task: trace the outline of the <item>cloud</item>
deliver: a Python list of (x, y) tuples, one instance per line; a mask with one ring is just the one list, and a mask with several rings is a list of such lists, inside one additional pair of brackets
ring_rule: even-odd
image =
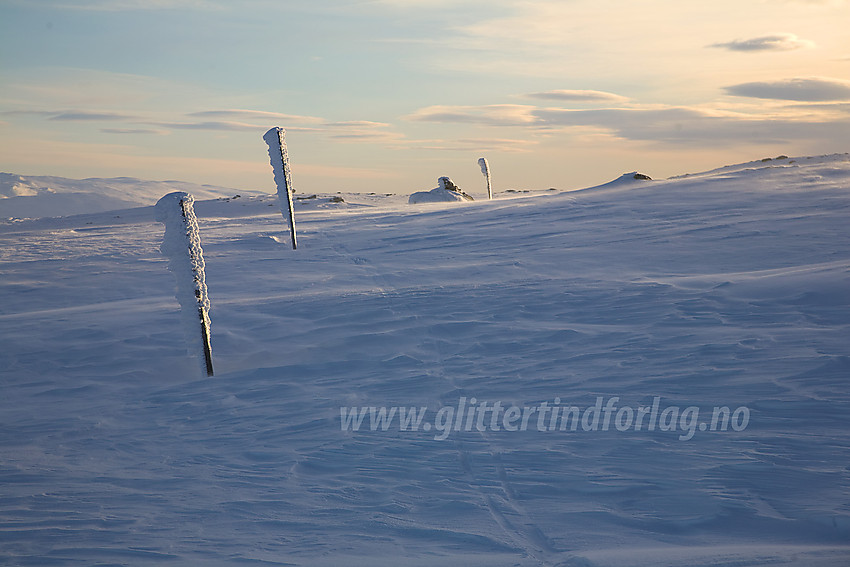
[(761, 51), (786, 51), (814, 47), (815, 43), (813, 41), (800, 39), (795, 34), (787, 33), (776, 34), (748, 39), (738, 40), (722, 43), (716, 43), (709, 46), (710, 47), (727, 49), (727, 50), (744, 52)]
[(58, 114), (58, 111), (36, 110), (11, 110), (2, 112), (3, 115), (16, 116), (25, 116), (29, 115), (34, 116), (52, 116)]
[[(320, 117), (288, 114), (258, 110), (226, 109), (195, 112), (185, 115), (191, 118), (230, 118), (234, 120), (216, 120), (197, 122), (176, 122), (158, 123), (158, 125), (179, 129), (239, 131), (270, 127), (271, 122), (282, 124), (287, 130), (296, 131), (342, 131), (334, 136), (338, 138), (374, 138), (387, 137), (387, 133), (376, 131), (390, 126), (389, 123), (360, 120), (330, 122)], [(292, 126), (292, 124), (305, 124), (309, 127)]]
[(809, 102), (839, 101), (850, 100), (850, 81), (826, 78), (794, 78), (785, 80), (764, 82), (752, 82), (729, 86), (724, 89), (730, 94), (736, 96), (767, 99)]
[(402, 141), (406, 138), (402, 133), (376, 129), (355, 129), (351, 130), (343, 129), (338, 131), (329, 131), (328, 136), (335, 140), (342, 142), (385, 143), (397, 143)]
[(435, 140), (412, 140), (397, 147), (405, 149), (462, 152), (474, 151), (479, 152), (488, 151), (511, 152), (527, 152), (537, 145), (537, 141), (531, 140), (500, 138), (489, 138), (464, 138), (452, 140), (439, 139)]
[(123, 120), (130, 120), (135, 118), (131, 116), (123, 114), (108, 112), (78, 111), (69, 111), (67, 112), (55, 113), (48, 119), (54, 121), (100, 121)]
[(625, 102), (629, 100), (628, 98), (615, 94), (602, 91), (588, 90), (551, 90), (549, 91), (530, 93), (523, 95), (524, 97), (546, 100), (573, 102)]
[[(236, 121), (203, 121), (199, 122), (179, 121), (143, 121), (138, 116), (99, 110), (67, 110), (63, 111), (51, 110), (15, 110), (2, 113), (7, 115), (42, 116), (50, 121), (75, 122), (123, 121), (132, 124), (138, 124), (170, 129), (191, 130), (247, 131), (260, 129), (262, 126)], [(105, 133), (119, 134), (166, 133), (161, 130), (156, 130), (145, 128), (126, 127), (124, 128), (104, 128), (100, 130)], [(208, 113), (195, 113), (187, 116), (217, 115), (221, 112), (225, 114), (230, 111), (213, 111)]]
[(141, 135), (152, 134), (162, 135), (168, 133), (162, 130), (146, 129), (118, 128), (102, 128), (100, 131), (104, 133), (111, 134), (134, 135), (143, 134)]
[(330, 128), (353, 129), (365, 129), (384, 128), (391, 125), (387, 123), (368, 121), (344, 121), (340, 122), (324, 122), (323, 125)]
[(223, 131), (253, 131), (260, 130), (266, 126), (232, 121), (205, 121), (203, 122), (150, 122), (151, 125), (172, 129), (185, 130), (200, 130)]
[(537, 129), (584, 127), (627, 133), (627, 137), (636, 137), (644, 139), (648, 136), (652, 137), (665, 130), (682, 130), (683, 124), (708, 117), (706, 113), (697, 110), (677, 107), (643, 108), (571, 109), (561, 108), (543, 108), (532, 106), (506, 105), (488, 105), (484, 106), (431, 106), (419, 110), (409, 117), (414, 120), (445, 123), (460, 123), (499, 126), (530, 127)]
[(62, 1), (51, 2), (50, 7), (57, 9), (88, 11), (102, 11), (106, 12), (129, 11), (184, 9), (206, 10), (221, 9), (221, 4), (207, 0), (82, 0), (78, 0), (73, 3)]
[(238, 109), (224, 109), (220, 110), (212, 110), (195, 112), (187, 114), (186, 116), (202, 118), (228, 118), (246, 120), (271, 120), (273, 119), (286, 122), (309, 123), (319, 123), (324, 121), (321, 118), (310, 116), (286, 114), (282, 113), (265, 111)]
[(385, 132), (347, 132), (329, 135), (331, 138), (345, 142), (390, 142), (399, 140), (405, 137), (404, 135), (399, 133)]
[(548, 127), (602, 128), (622, 139), (679, 145), (684, 144), (706, 147), (716, 147), (739, 143), (778, 144), (805, 139), (841, 140), (850, 126), (850, 120), (836, 120), (832, 117), (813, 115), (801, 119), (795, 114), (749, 114), (725, 112), (689, 107), (661, 107), (663, 108), (579, 110), (543, 109), (534, 113)]
[(794, 4), (796, 3), (806, 5), (815, 5), (830, 6), (839, 7), (844, 6), (847, 2), (847, 0), (783, 0), (784, 3)]
[(660, 108), (620, 108), (585, 110), (559, 109), (540, 109), (534, 112), (541, 125), (553, 128), (560, 127), (605, 129), (624, 139), (662, 141), (709, 140), (711, 130), (715, 129), (723, 119), (698, 109), (683, 107), (662, 107)]
[(414, 121), (435, 122), (463, 123), (502, 126), (530, 125), (535, 123), (536, 119), (531, 113), (536, 107), (528, 105), (521, 105), (504, 104), (500, 105), (468, 106), (456, 106), (438, 105), (425, 107), (404, 118)]
[(387, 131), (391, 124), (381, 122), (358, 120), (330, 122), (318, 117), (283, 114), (274, 112), (251, 110), (230, 109), (194, 112), (184, 116), (191, 118), (232, 118), (235, 120), (172, 121), (148, 122), (146, 124), (163, 128), (178, 130), (246, 132), (254, 132), (267, 130), (274, 123), (282, 124), (288, 132), (308, 132), (324, 134), (331, 138), (344, 142), (395, 142), (402, 138), (403, 134)]
[[(727, 146), (731, 143), (750, 143), (775, 144), (804, 139), (822, 139), (841, 140), (850, 125), (850, 119), (836, 114), (833, 105), (804, 114), (794, 107), (776, 107), (768, 111), (759, 107), (743, 107), (737, 112), (698, 107), (654, 105), (591, 109), (549, 108), (524, 106), (507, 115), (514, 118), (509, 120), (498, 114), (492, 116), (494, 108), (501, 109), (502, 105), (480, 106), (444, 106), (423, 108), (412, 115), (414, 119), (435, 122), (475, 124), (490, 126), (506, 126), (533, 130), (536, 134), (560, 132), (567, 136), (606, 135), (625, 140), (678, 145), (685, 144), (706, 147)], [(419, 146), (428, 149), (461, 149), (457, 144), (440, 141)], [(521, 151), (523, 146), (514, 146)]]
[(21, 109), (0, 112), (0, 115), (41, 117), (49, 121), (77, 122), (122, 121), (122, 125), (99, 130), (104, 134), (127, 135), (141, 135), (150, 134), (165, 135), (174, 130), (187, 131), (252, 132), (263, 132), (273, 125), (282, 125), (289, 131), (320, 133), (342, 142), (357, 141), (376, 143), (382, 142), (393, 143), (405, 138), (402, 134), (390, 130), (390, 123), (364, 120), (330, 121), (316, 116), (300, 115), (260, 110), (240, 109), (215, 109), (188, 113), (178, 117), (166, 117), (160, 120), (103, 110), (51, 110)]
[(126, 114), (102, 111), (72, 110), (24, 110), (13, 110), (1, 112), (3, 115), (14, 116), (41, 116), (53, 121), (102, 121), (125, 120), (134, 120), (138, 117)]
[(405, 137), (403, 134), (390, 130), (391, 124), (382, 122), (367, 121), (360, 120), (329, 122), (323, 122), (318, 130), (324, 130), (330, 138), (343, 142), (386, 143), (392, 143), (402, 141)]
[(785, 108), (794, 109), (801, 113), (813, 113), (827, 114), (827, 113), (840, 115), (843, 114), (850, 114), (850, 102), (820, 102), (816, 103), (806, 103), (791, 105), (789, 105)]

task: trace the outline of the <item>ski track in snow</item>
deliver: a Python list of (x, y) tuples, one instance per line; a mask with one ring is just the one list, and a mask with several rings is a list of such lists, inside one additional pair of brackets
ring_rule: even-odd
[[(291, 251), (287, 227), (271, 196), (196, 202), (210, 296), (215, 379), (203, 378), (187, 353), (167, 261), (159, 252), (163, 232), (149, 208), (0, 224), (0, 381), (0, 563), (15, 565), (157, 564), (642, 566), (655, 565), (846, 565), (850, 560), (850, 472), (847, 466), (850, 358), (850, 238), (845, 225), (850, 206), (850, 160), (842, 155), (737, 165), (669, 181), (617, 182), (577, 192), (533, 194), (484, 202), (408, 206), (405, 196), (346, 196), (344, 205), (321, 198), (296, 201), (300, 249)], [(427, 406), (429, 424), (440, 408), (456, 407), (460, 398), (533, 407), (558, 396), (565, 405), (592, 406), (598, 396), (637, 408), (660, 395), (664, 406), (747, 406), (752, 417), (745, 431), (701, 432), (682, 442), (677, 431), (455, 431), (440, 442), (433, 431), (341, 431), (340, 406)]]

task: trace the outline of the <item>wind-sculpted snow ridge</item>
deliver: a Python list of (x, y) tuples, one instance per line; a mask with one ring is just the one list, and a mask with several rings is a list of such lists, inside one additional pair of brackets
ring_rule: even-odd
[(625, 173), (616, 179), (600, 185), (579, 190), (587, 192), (593, 191), (611, 189), (629, 189), (647, 181), (652, 181), (652, 178), (645, 174), (635, 171), (631, 172)]
[(214, 310), (215, 379), (198, 378), (176, 316), (172, 277), (159, 250), (163, 230), (149, 209), (0, 224), (0, 513), (0, 565), (269, 565), (705, 566), (845, 566), (850, 564), (850, 428), (850, 342), (850, 232), (850, 162), (840, 156), (795, 158), (790, 167), (745, 167), (670, 180), (634, 180), (612, 190), (564, 192), (412, 207), (404, 195), (319, 194), (298, 212), (302, 247), (294, 253), (272, 196), (199, 201), (195, 203)]

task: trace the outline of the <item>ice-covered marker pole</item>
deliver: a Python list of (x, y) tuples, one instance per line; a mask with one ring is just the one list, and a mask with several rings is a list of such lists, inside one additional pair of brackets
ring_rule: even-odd
[(297, 249), (297, 242), (292, 194), (295, 192), (292, 185), (289, 159), (285, 139), (285, 129), (278, 127), (273, 127), (265, 133), (263, 137), (268, 146), (270, 161), (273, 169), (281, 213), (288, 221), (291, 233), (292, 248)]
[(210, 306), (205, 279), (205, 267), (197, 220), (193, 207), (193, 196), (185, 192), (173, 192), (162, 197), (155, 205), (155, 219), (165, 224), (165, 231), (161, 252), (169, 259), (168, 268), (174, 275), (177, 287), (176, 296), (179, 304), (189, 351), (197, 355), (207, 376), (213, 376), (213, 368), (210, 341), (210, 320), (208, 314)]
[(492, 199), (492, 195), (491, 180), (490, 174), (489, 165), (486, 158), (481, 157), (478, 161), (478, 165), (480, 166), (482, 174), (485, 176), (488, 196), (488, 199)]

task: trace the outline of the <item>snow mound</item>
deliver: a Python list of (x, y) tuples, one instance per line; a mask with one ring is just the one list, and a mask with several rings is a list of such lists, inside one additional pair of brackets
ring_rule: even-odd
[(449, 177), (442, 176), (438, 180), (439, 186), (429, 191), (414, 192), (409, 199), (409, 204), (431, 203), (465, 201), (472, 201), (473, 198), (461, 190), (453, 183)]
[(583, 189), (583, 191), (603, 189), (614, 188), (620, 188), (629, 187), (648, 181), (652, 181), (651, 177), (645, 174), (634, 171), (633, 172), (625, 173), (616, 179), (603, 184)]

